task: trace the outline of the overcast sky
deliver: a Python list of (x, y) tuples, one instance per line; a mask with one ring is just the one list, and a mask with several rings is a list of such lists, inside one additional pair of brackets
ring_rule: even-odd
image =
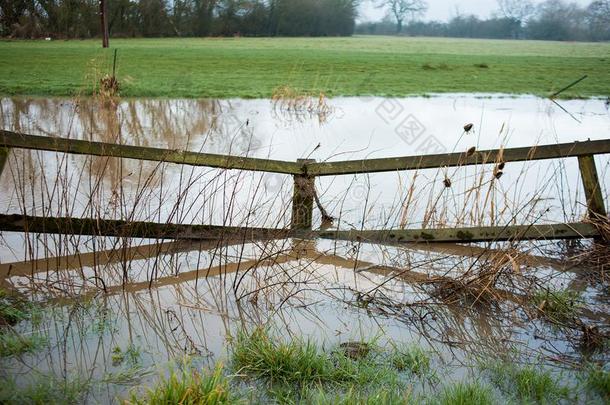
[[(496, 0), (428, 0), (428, 10), (423, 19), (428, 20), (438, 20), (445, 21), (456, 15), (456, 7), (458, 7), (460, 14), (474, 14), (483, 17), (489, 17), (492, 13), (498, 9)], [(371, 0), (363, 0), (360, 11), (360, 16), (359, 20), (364, 21), (373, 21), (382, 19), (385, 14), (384, 10), (377, 9)], [(581, 5), (588, 5), (593, 0), (571, 0)], [(535, 3), (539, 3), (543, 0), (534, 0)]]

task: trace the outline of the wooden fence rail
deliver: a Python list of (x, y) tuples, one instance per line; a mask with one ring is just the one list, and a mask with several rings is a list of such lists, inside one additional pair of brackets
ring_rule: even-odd
[(525, 240), (594, 238), (600, 234), (593, 224), (577, 223), (542, 225), (538, 224), (441, 229), (397, 229), (354, 231), (320, 231), (296, 229), (254, 228), (183, 224), (176, 224), (100, 219), (61, 217), (47, 217), (0, 214), (0, 230), (14, 232), (30, 233), (67, 234), (114, 237), (143, 238), (159, 240), (191, 240), (214, 241), (241, 240), (245, 242), (257, 240), (283, 239), (291, 237), (305, 239), (321, 238), (363, 242), (368, 243), (408, 243), (483, 242)]
[(473, 153), (458, 153), (334, 162), (316, 162), (312, 160), (301, 160), (293, 162), (172, 150), (22, 134), (0, 130), (0, 176), (7, 160), (10, 148), (18, 148), (65, 153), (123, 158), (218, 168), (268, 172), (294, 175), (294, 186), (291, 227), (287, 229), (248, 228), (201, 225), (187, 225), (96, 219), (62, 218), (48, 218), (17, 215), (0, 215), (0, 231), (47, 233), (68, 233), (103, 236), (125, 236), (142, 238), (216, 240), (224, 238), (240, 238), (246, 240), (293, 237), (320, 238), (367, 241), (418, 242), (472, 242), (541, 239), (599, 238), (600, 234), (596, 225), (582, 223), (547, 225), (536, 224), (448, 229), (337, 231), (312, 231), (313, 202), (317, 199), (315, 192), (315, 177), (322, 176), (384, 172), (514, 162), (563, 158), (577, 158), (587, 201), (588, 211), (591, 222), (608, 220), (593, 155), (610, 153), (610, 139), (518, 148), (477, 151)]
[(287, 229), (252, 228), (223, 226), (161, 223), (119, 220), (64, 217), (50, 217), (15, 215), (0, 215), (0, 230), (5, 231), (56, 234), (66, 234), (102, 236), (160, 239), (193, 240), (224, 240), (229, 239), (256, 240), (280, 238), (286, 238), (291, 231)]
[(0, 145), (9, 148), (18, 148), (86, 155), (126, 158), (141, 160), (172, 163), (195, 166), (203, 166), (215, 168), (232, 169), (290, 174), (302, 174), (302, 168), (299, 164), (292, 162), (233, 156), (202, 153), (126, 145), (42, 136), (20, 134), (8, 131), (0, 130)]
[(457, 153), (401, 157), (318, 163), (311, 163), (306, 165), (308, 176), (329, 176), (350, 174), (371, 173), (462, 166), (486, 164), (491, 164), (499, 162), (515, 162), (586, 156), (610, 153), (610, 140), (598, 140), (592, 141), (578, 142), (518, 148), (476, 151), (470, 155), (466, 153)]

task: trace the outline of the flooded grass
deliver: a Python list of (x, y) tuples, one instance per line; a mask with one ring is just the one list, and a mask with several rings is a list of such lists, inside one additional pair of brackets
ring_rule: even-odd
[(37, 375), (33, 381), (24, 386), (20, 386), (12, 379), (4, 379), (0, 387), (0, 402), (8, 404), (22, 404), (26, 403), (33, 404), (66, 404), (73, 405), (81, 403), (84, 401), (88, 388), (88, 383), (78, 378), (61, 379), (54, 375)]
[(0, 358), (20, 355), (34, 352), (44, 347), (46, 342), (45, 338), (37, 333), (28, 334), (28, 335), (20, 333), (13, 329), (13, 326), (26, 320), (36, 320), (39, 315), (40, 310), (37, 306), (18, 296), (9, 294), (0, 288)]
[(586, 383), (589, 389), (597, 393), (603, 400), (608, 401), (610, 400), (610, 371), (607, 370), (597, 365), (593, 365), (588, 368), (586, 374)]
[(563, 323), (572, 319), (583, 305), (581, 293), (577, 291), (565, 290), (545, 290), (534, 292), (531, 297), (531, 301), (542, 315), (551, 321), (558, 323)]
[(437, 400), (431, 400), (429, 404), (450, 405), (462, 405), (473, 404), (490, 405), (495, 403), (495, 399), (490, 388), (478, 382), (460, 382), (447, 387), (442, 391)]
[(33, 316), (37, 309), (36, 306), (25, 299), (14, 294), (10, 294), (6, 291), (0, 288), (0, 327), (11, 325), (13, 325), (24, 320), (29, 319)]
[(412, 345), (410, 346), (396, 348), (389, 356), (389, 361), (397, 370), (402, 371), (407, 370), (416, 375), (424, 376), (431, 372), (431, 355), (420, 347)]
[[(385, 387), (367, 392), (363, 392), (352, 390), (342, 393), (331, 392), (320, 389), (313, 389), (307, 390), (303, 396), (304, 400), (298, 403), (316, 405), (330, 404), (351, 405), (372, 405), (377, 404), (400, 405), (407, 405), (413, 403), (410, 398), (409, 392), (402, 393), (391, 390)], [(286, 403), (295, 403), (288, 400)]]
[(24, 354), (34, 352), (43, 348), (46, 342), (45, 338), (38, 335), (32, 335), (28, 336), (16, 333), (12, 331), (2, 331), (0, 334), (0, 357), (6, 357)]
[(491, 380), (507, 395), (522, 403), (558, 403), (572, 399), (570, 388), (563, 385), (547, 371), (533, 365), (523, 367), (519, 367), (512, 363), (504, 362), (500, 362), (488, 367), (492, 375)]
[(232, 361), (237, 373), (249, 375), (268, 381), (271, 385), (278, 384), (296, 387), (299, 391), (306, 387), (317, 385), (325, 385), (331, 387), (345, 387), (354, 388), (360, 386), (395, 385), (399, 377), (395, 370), (388, 366), (391, 362), (381, 362), (371, 357), (373, 353), (354, 359), (346, 354), (345, 347), (336, 348), (327, 353), (322, 352), (315, 343), (295, 339), (288, 343), (284, 343), (273, 339), (261, 328), (248, 335), (241, 333), (237, 339), (232, 354)]
[(204, 404), (235, 404), (240, 403), (231, 391), (229, 384), (229, 380), (223, 375), (223, 371), (221, 367), (217, 367), (213, 372), (207, 374), (203, 374), (198, 371), (191, 368), (184, 364), (181, 369), (177, 371), (171, 371), (169, 377), (159, 381), (155, 388), (150, 390), (144, 394), (134, 394), (127, 400), (123, 403), (136, 405), (143, 404), (157, 405), (170, 404), (183, 404), (187, 405)]

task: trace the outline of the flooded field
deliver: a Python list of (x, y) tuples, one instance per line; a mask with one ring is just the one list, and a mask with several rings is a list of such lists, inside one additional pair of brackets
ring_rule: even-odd
[[(607, 245), (586, 241), (499, 242), (471, 244), (378, 244), (342, 241), (282, 239), (262, 240), (181, 241), (3, 232), (0, 239), (0, 308), (13, 314), (0, 319), (11, 330), (3, 335), (0, 400), (34, 399), (33, 390), (70, 402), (117, 403), (159, 386), (159, 378), (181, 367), (210, 370), (222, 362), (231, 392), (248, 402), (443, 403), (463, 387), (481, 390), (481, 402), (602, 403), (608, 399), (610, 312)], [(370, 98), (243, 100), (122, 100), (113, 105), (96, 100), (4, 98), (0, 100), (0, 128), (30, 134), (292, 161), (304, 158), (327, 161), (448, 153), (610, 138), (610, 112), (604, 100), (568, 100), (555, 103), (545, 98), (455, 95), (429, 98)], [(0, 213), (190, 224), (283, 228), (290, 226), (294, 179), (288, 175), (205, 168), (135, 160), (12, 149), (0, 180)], [(353, 229), (437, 228), (519, 224), (549, 224), (584, 220), (587, 209), (576, 158), (436, 169), (316, 178), (315, 186), (320, 205), (335, 221), (326, 224), (320, 209), (314, 209), (314, 228)], [(287, 378), (301, 369), (283, 364), (306, 346), (305, 339), (316, 345), (320, 359), (353, 371), (328, 388), (325, 381), (339, 376), (321, 373), (305, 381)], [(606, 206), (610, 189), (609, 156), (595, 157)], [(387, 376), (352, 398), (360, 377)], [(243, 355), (261, 352), (263, 346), (281, 353), (274, 361)], [(276, 375), (253, 367), (273, 363)], [(397, 397), (380, 397), (377, 390), (396, 393)]]

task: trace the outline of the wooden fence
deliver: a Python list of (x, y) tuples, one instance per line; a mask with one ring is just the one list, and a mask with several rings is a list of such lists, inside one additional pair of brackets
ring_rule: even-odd
[[(291, 228), (286, 229), (250, 228), (123, 221), (117, 220), (41, 217), (18, 215), (0, 215), (0, 231), (71, 234), (166, 239), (218, 240), (235, 239), (250, 240), (259, 239), (295, 237), (401, 243), (412, 242), (471, 242), (549, 239), (600, 238), (598, 223), (606, 223), (608, 219), (593, 155), (610, 153), (610, 140), (587, 141), (520, 148), (485, 150), (472, 153), (458, 153), (318, 163), (312, 160), (300, 160), (293, 162), (192, 152), (21, 134), (8, 131), (0, 131), (0, 176), (11, 148), (16, 148), (74, 154), (124, 158), (226, 169), (279, 173), (294, 176)], [(315, 196), (315, 177), (320, 176), (333, 176), (351, 174), (389, 172), (435, 168), (494, 164), (563, 158), (577, 158), (587, 203), (589, 218), (587, 222), (550, 225), (531, 224), (482, 227), (439, 229), (403, 229), (351, 231), (317, 231), (311, 230)]]

